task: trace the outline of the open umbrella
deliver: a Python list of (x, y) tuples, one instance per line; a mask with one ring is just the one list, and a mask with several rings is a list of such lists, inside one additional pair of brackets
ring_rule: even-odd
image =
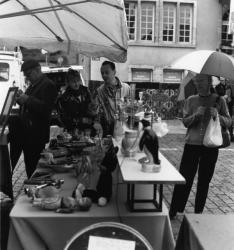
[(90, 56), (98, 57), (102, 56), (114, 61), (125, 62), (127, 58), (127, 44), (128, 40), (126, 20), (123, 0), (17, 0), (13, 1), (3, 0), (0, 3), (0, 46), (6, 46), (9, 50), (18, 46), (23, 46), (29, 48), (42, 48), (51, 52), (61, 50), (70, 53), (81, 53)]
[(186, 94), (186, 87), (190, 85), (191, 84), (192, 84), (191, 88), (189, 87), (191, 90), (192, 91), (187, 91), (188, 92), (192, 93), (192, 94), (196, 93), (194, 91), (193, 85), (194, 86), (192, 82), (191, 81), (194, 77), (196, 74), (190, 71), (188, 71), (188, 72), (184, 78), (182, 80), (181, 85), (180, 83), (179, 94), (177, 100), (180, 101), (181, 101), (187, 98), (187, 97), (191, 94), (187, 93)]
[(232, 57), (224, 53), (210, 50), (199, 50), (197, 51), (191, 52), (180, 58), (173, 63), (172, 63), (171, 67), (175, 69), (184, 69), (192, 71), (196, 73), (205, 74), (215, 76), (221, 76), (225, 78), (234, 80), (234, 66)]

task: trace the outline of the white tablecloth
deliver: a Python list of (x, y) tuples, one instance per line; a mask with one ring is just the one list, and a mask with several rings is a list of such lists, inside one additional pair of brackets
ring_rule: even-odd
[(179, 233), (176, 245), (176, 250), (234, 250), (234, 214), (226, 214), (221, 215), (207, 214), (189, 214), (184, 217)]
[[(94, 204), (93, 204), (89, 212), (81, 212), (77, 211), (71, 214), (58, 214), (52, 211), (44, 211), (32, 206), (27, 196), (23, 195), (18, 199), (10, 214), (11, 220), (11, 224), (9, 237), (8, 250), (45, 250), (43, 249), (58, 250), (63, 249), (67, 241), (78, 231), (92, 224), (105, 221), (112, 221), (121, 222), (130, 226), (137, 230), (145, 236), (153, 247), (154, 250), (174, 250), (174, 241), (167, 208), (163, 204), (163, 211), (159, 213), (154, 212), (146, 213), (132, 213), (128, 211), (125, 204), (126, 198), (126, 189), (125, 184), (115, 184), (113, 187), (114, 195), (111, 201), (107, 206), (102, 208)], [(76, 184), (76, 180), (73, 173), (69, 174), (60, 174), (56, 177), (62, 178), (66, 181), (62, 187), (62, 193), (65, 195), (70, 195)], [(147, 185), (145, 185), (145, 191), (147, 194)]]

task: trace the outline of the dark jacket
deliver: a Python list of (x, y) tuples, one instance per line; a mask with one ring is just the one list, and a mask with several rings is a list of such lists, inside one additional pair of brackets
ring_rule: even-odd
[(78, 90), (74, 90), (69, 87), (67, 87), (66, 91), (58, 98), (57, 105), (57, 109), (60, 116), (62, 122), (66, 129), (71, 130), (78, 127), (78, 128), (82, 130), (86, 128), (90, 128), (93, 122), (93, 119), (96, 114), (95, 108), (92, 101), (91, 95), (87, 87), (80, 85)]
[(22, 126), (22, 132), (25, 139), (33, 141), (35, 140), (39, 143), (45, 143), (49, 141), (50, 122), (51, 112), (55, 102), (57, 96), (57, 92), (55, 84), (44, 75), (43, 75), (39, 81), (33, 85), (29, 86), (25, 93), (29, 96), (28, 100), (25, 104), (21, 106), (20, 111), (20, 115)]
[[(209, 112), (209, 108), (216, 106), (219, 116), (221, 126), (227, 128), (231, 126), (231, 118), (228, 111), (227, 105), (225, 99), (221, 96), (217, 104), (217, 100), (218, 94), (212, 94), (204, 98), (198, 95), (190, 96), (185, 102), (183, 110), (183, 123), (186, 128), (188, 128), (185, 140), (187, 144), (196, 145), (203, 145), (203, 141), (206, 129), (209, 123), (211, 117)], [(203, 106), (207, 108), (204, 115), (201, 120), (196, 116), (196, 112), (199, 106)]]
[(226, 85), (221, 83), (217, 84), (219, 85), (216, 85), (215, 89), (216, 93), (220, 96), (224, 96), (226, 93)]

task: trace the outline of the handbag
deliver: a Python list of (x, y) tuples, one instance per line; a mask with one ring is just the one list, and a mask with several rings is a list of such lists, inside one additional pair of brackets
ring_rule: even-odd
[[(228, 129), (224, 127), (221, 127), (221, 131), (223, 140), (223, 142), (221, 146), (218, 147), (221, 148), (225, 148), (229, 146), (230, 146), (231, 142), (231, 137)], [(220, 99), (220, 96), (219, 96), (216, 101), (216, 105)]]
[(223, 141), (220, 122), (219, 118), (217, 115), (216, 119), (211, 118), (208, 125), (206, 130), (205, 133), (203, 141), (203, 145), (207, 147), (220, 147), (223, 143)]
[(224, 148), (230, 146), (231, 142), (231, 137), (229, 132), (227, 128), (222, 127), (221, 131), (222, 133), (223, 142), (221, 146), (218, 148)]

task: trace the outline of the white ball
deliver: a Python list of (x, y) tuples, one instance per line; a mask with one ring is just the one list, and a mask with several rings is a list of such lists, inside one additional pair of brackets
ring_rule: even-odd
[(98, 205), (102, 207), (105, 206), (106, 206), (107, 202), (107, 199), (104, 197), (100, 197), (98, 200)]

